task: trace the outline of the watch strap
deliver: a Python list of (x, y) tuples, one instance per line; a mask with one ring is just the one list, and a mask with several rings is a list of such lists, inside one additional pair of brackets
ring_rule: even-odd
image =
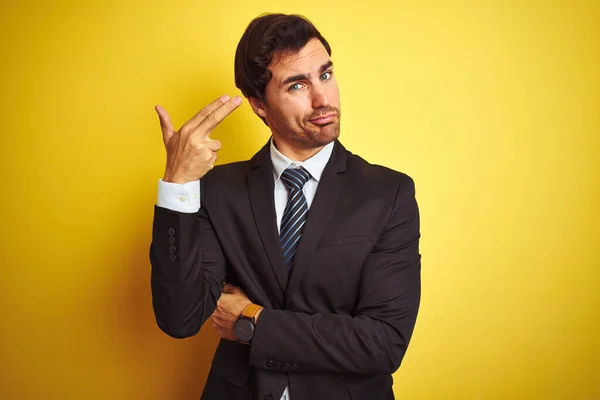
[(240, 317), (244, 317), (249, 319), (253, 319), (258, 312), (259, 311), (265, 307), (252, 303), (250, 303), (242, 312), (240, 316)]

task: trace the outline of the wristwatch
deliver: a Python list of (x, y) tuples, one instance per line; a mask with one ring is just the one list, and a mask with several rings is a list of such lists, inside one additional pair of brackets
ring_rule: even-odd
[(241, 314), (238, 318), (234, 325), (234, 334), (238, 341), (244, 344), (249, 344), (253, 337), (255, 326), (255, 317), (258, 312), (259, 311), (264, 308), (264, 307), (251, 303), (243, 310)]

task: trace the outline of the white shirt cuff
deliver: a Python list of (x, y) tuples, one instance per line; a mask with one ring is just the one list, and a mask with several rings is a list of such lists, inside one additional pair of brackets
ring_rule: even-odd
[(178, 184), (169, 182), (165, 182), (160, 178), (158, 184), (158, 191), (157, 206), (180, 212), (189, 213), (193, 213), (199, 210), (201, 205), (200, 198), (200, 181), (198, 180), (193, 181), (182, 184)]

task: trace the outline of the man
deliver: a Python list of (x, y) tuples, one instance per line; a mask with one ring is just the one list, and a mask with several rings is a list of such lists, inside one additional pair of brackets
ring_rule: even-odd
[(337, 139), (340, 131), (340, 104), (329, 44), (309, 21), (298, 15), (269, 14), (252, 20), (240, 41), (235, 56), (235, 84), (248, 99), (253, 110), (271, 130), (272, 138), (251, 160), (214, 167), (221, 144), (208, 136), (215, 126), (241, 104), (241, 98), (224, 96), (202, 109), (176, 133), (165, 110), (157, 106), (167, 153), (167, 164), (155, 209), (151, 250), (153, 307), (159, 327), (171, 337), (181, 338), (195, 335), (209, 316), (221, 339), (201, 398), (210, 400), (265, 399), (317, 400), (322, 399), (394, 399), (391, 374), (399, 367), (412, 335), (420, 300), (419, 216), (412, 179), (405, 174), (370, 164), (346, 150)]

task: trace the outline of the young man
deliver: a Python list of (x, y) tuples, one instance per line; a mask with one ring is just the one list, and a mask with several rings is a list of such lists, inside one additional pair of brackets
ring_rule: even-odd
[(255, 112), (271, 130), (272, 138), (251, 160), (213, 167), (221, 144), (208, 136), (218, 123), (241, 104), (242, 98), (223, 96), (201, 110), (179, 130), (175, 131), (165, 110), (157, 106), (167, 153), (167, 164), (155, 209), (151, 250), (153, 307), (159, 327), (170, 336), (181, 338), (195, 335), (208, 318), (222, 339), (216, 351), (202, 398), (210, 400), (265, 399), (317, 400), (322, 399), (394, 399), (391, 374), (399, 367), (412, 335), (420, 300), (419, 216), (413, 180), (405, 174), (370, 164), (345, 149), (338, 140), (341, 114), (338, 87), (333, 70), (330, 45), (307, 19), (296, 15), (270, 14), (252, 20), (241, 39), (235, 55), (235, 81)]

